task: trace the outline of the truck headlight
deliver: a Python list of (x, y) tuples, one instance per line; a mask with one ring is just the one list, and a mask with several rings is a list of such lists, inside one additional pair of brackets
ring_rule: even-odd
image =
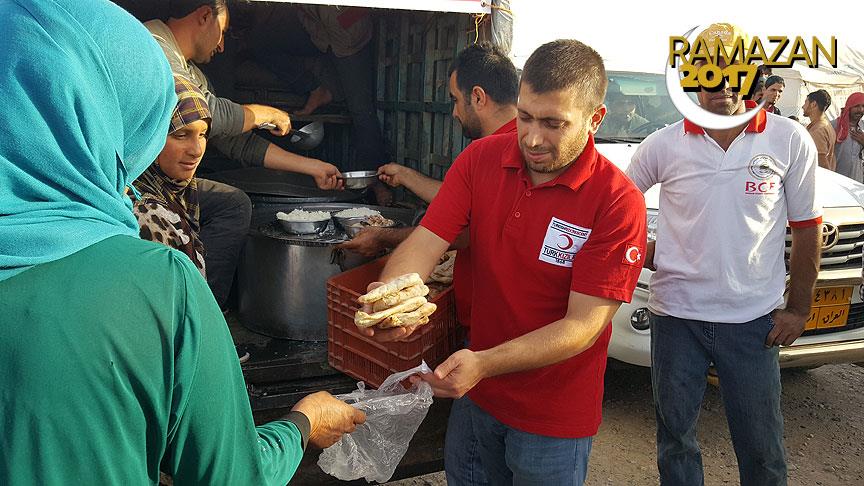
[(649, 317), (649, 313), (647, 308), (642, 307), (635, 310), (632, 312), (630, 319), (631, 326), (636, 330), (641, 331), (645, 331), (650, 328)]

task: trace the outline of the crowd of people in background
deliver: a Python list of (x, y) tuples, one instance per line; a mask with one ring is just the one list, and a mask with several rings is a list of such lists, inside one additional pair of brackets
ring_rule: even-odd
[[(864, 113), (864, 92), (854, 92), (847, 97), (845, 104), (836, 118), (829, 120), (825, 112), (832, 106), (832, 96), (826, 89), (819, 89), (808, 93), (801, 108), (803, 117), (807, 118), (806, 126), (816, 145), (819, 155), (819, 166), (850, 178), (860, 183), (864, 183), (864, 122), (861, 117)], [(777, 106), (785, 88), (786, 82), (780, 75), (774, 75), (770, 67), (761, 64), (757, 70), (758, 77), (750, 99), (757, 103), (764, 102), (765, 112), (782, 115)], [(793, 115), (788, 118), (805, 123), (798, 116)]]
[(844, 106), (836, 118), (829, 120), (825, 113), (832, 104), (832, 97), (825, 89), (809, 92), (802, 107), (803, 115), (809, 119), (807, 129), (818, 149), (820, 167), (836, 172), (860, 183), (864, 183), (864, 124), (861, 119), (864, 114), (864, 92), (855, 92), (848, 96)]

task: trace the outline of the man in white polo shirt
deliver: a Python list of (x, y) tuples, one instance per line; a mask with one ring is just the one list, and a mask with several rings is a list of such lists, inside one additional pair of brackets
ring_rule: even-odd
[[(749, 124), (726, 130), (705, 129), (685, 120), (654, 133), (639, 146), (627, 173), (643, 192), (661, 183), (656, 253), (649, 244), (645, 265), (657, 267), (650, 286), (652, 381), (657, 421), (658, 465), (662, 485), (703, 485), (702, 457), (696, 439), (696, 424), (706, 384), (706, 373), (712, 362), (716, 366), (742, 485), (786, 485), (778, 355), (778, 345), (790, 345), (804, 330), (819, 266), (821, 209), (815, 202), (815, 171), (818, 151), (803, 125), (760, 111)], [(698, 92), (700, 107), (716, 114), (733, 115), (747, 111), (740, 94), (727, 88), (716, 92)], [(705, 30), (719, 36), (707, 40), (711, 46), (719, 38), (726, 47), (745, 35), (729, 24), (715, 24)], [(792, 229), (789, 300), (783, 310), (785, 279), (784, 251), (787, 220)]]

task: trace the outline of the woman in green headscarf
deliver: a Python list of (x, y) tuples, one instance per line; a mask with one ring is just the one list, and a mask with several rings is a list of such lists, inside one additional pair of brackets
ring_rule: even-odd
[(0, 0), (0, 100), (0, 272), (0, 416), (0, 484), (156, 484), (161, 463), (178, 484), (286, 484), (297, 467), (306, 441), (327, 446), (364, 419), (361, 413), (323, 392), (306, 397), (283, 419), (255, 428), (242, 376), (225, 322), (202, 276), (188, 258), (167, 247), (137, 238), (139, 228), (123, 190), (154, 160), (162, 148), (176, 97), (167, 60), (142, 25), (115, 5), (105, 0)]

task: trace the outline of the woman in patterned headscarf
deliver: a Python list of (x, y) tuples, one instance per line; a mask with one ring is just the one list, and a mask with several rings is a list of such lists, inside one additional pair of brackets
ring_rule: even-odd
[(199, 213), (197, 185), (194, 175), (205, 151), (211, 116), (204, 94), (194, 85), (184, 78), (175, 76), (175, 90), (179, 101), (173, 113), (165, 147), (157, 158), (132, 185), (138, 194), (133, 194), (133, 209), (139, 224), (141, 238), (161, 243), (185, 253), (192, 261), (201, 273), (205, 275), (204, 247), (199, 237)]

